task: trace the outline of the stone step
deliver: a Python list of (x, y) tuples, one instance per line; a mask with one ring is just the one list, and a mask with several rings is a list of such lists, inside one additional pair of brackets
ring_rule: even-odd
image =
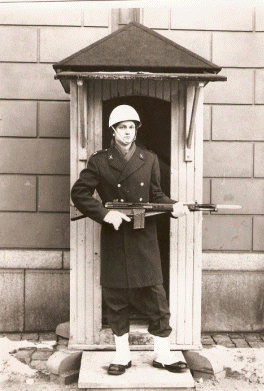
[[(120, 390), (120, 391), (131, 390), (136, 391), (141, 390), (154, 391), (172, 390), (183, 391), (190, 391), (195, 389), (194, 380), (189, 370), (183, 373), (172, 373), (163, 369), (157, 369), (152, 366), (153, 352), (149, 351), (131, 351), (132, 361), (132, 367), (126, 370), (125, 374), (118, 376), (111, 376), (107, 374), (107, 369), (113, 357), (113, 352), (91, 351), (84, 351), (82, 357), (81, 365), (78, 384), (78, 389), (85, 389), (90, 391), (107, 390), (115, 391)], [(186, 361), (181, 351), (174, 352), (177, 361)]]

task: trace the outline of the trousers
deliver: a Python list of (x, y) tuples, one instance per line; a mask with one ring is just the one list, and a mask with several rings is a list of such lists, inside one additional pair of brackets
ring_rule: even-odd
[(149, 322), (148, 332), (153, 335), (163, 337), (168, 337), (173, 329), (169, 326), (170, 312), (165, 291), (163, 285), (155, 285), (153, 286), (138, 288), (111, 288), (103, 287), (102, 290), (104, 299), (107, 306), (107, 317), (109, 326), (117, 337), (129, 332), (129, 304), (131, 304), (143, 314), (148, 316)]

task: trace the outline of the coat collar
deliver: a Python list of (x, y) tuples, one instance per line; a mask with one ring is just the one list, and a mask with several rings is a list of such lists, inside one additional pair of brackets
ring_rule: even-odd
[(125, 179), (136, 171), (144, 164), (145, 164), (145, 155), (141, 148), (137, 147), (133, 155), (128, 162), (125, 162), (122, 158), (119, 152), (113, 147), (112, 147), (108, 149), (108, 159), (109, 165), (117, 169), (117, 170), (121, 171), (121, 175), (119, 179), (119, 183)]

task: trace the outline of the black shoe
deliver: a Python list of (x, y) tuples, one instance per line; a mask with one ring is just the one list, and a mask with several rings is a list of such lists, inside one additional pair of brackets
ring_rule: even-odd
[(110, 365), (108, 369), (108, 374), (111, 375), (120, 375), (125, 373), (126, 369), (130, 368), (132, 366), (132, 362), (130, 360), (127, 365), (115, 364), (110, 364)]
[(181, 361), (166, 365), (167, 364), (163, 364), (154, 360), (153, 363), (153, 367), (158, 368), (165, 369), (171, 372), (177, 373), (186, 372), (189, 368), (186, 362)]

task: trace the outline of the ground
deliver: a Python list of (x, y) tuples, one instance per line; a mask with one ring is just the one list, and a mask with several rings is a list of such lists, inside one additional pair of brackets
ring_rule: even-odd
[[(240, 390), (251, 391), (255, 390), (260, 391), (264, 391), (264, 348), (227, 348), (223, 346), (218, 346), (220, 356), (223, 358), (226, 374), (225, 379), (215, 380), (209, 380), (197, 379), (196, 386), (196, 391), (225, 391)], [(44, 370), (36, 370), (21, 362), (10, 352), (20, 348), (23, 341), (15, 342), (11, 342), (4, 337), (0, 341), (0, 390), (19, 391), (57, 391), (78, 390), (77, 382), (67, 386), (58, 384), (50, 380), (49, 374)]]

